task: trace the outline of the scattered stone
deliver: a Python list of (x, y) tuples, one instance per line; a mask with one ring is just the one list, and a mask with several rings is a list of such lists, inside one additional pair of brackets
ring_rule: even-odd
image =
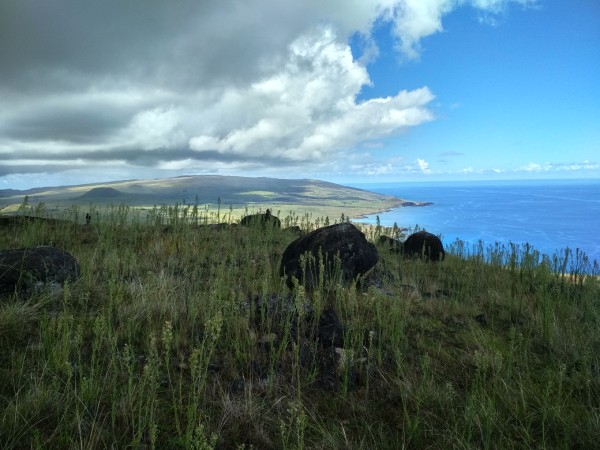
[[(285, 250), (281, 259), (280, 274), (287, 277), (288, 286), (293, 287), (293, 278), (295, 278), (309, 290), (313, 289), (317, 284), (319, 279), (321, 266), (318, 259), (321, 253), (325, 270), (330, 273), (334, 273), (336, 257), (339, 257), (341, 274), (344, 281), (349, 282), (364, 274), (376, 265), (378, 258), (378, 254), (375, 246), (367, 241), (364, 234), (353, 225), (349, 223), (340, 223), (315, 230), (293, 241)], [(304, 276), (301, 260), (304, 254), (312, 256), (313, 261), (307, 263), (305, 268), (306, 280)]]
[(11, 249), (0, 251), (0, 296), (9, 295), (13, 293), (18, 293), (26, 297), (45, 287), (53, 288), (62, 288), (65, 282), (76, 280), (80, 274), (80, 267), (76, 259), (69, 253), (51, 246), (38, 246), (40, 247)]
[(475, 320), (483, 326), (485, 326), (484, 327), (488, 325), (488, 323), (486, 315), (483, 313), (482, 313), (475, 316)]
[(268, 208), (264, 214), (254, 214), (243, 217), (240, 222), (240, 225), (252, 227), (253, 226), (260, 226), (263, 228), (270, 226), (277, 228), (281, 228), (281, 223), (279, 218), (272, 215), (270, 210)]
[(420, 231), (410, 235), (403, 244), (403, 253), (410, 257), (418, 256), (423, 258), (428, 261), (442, 261), (445, 257), (445, 252), (441, 240), (433, 234), (425, 231)]

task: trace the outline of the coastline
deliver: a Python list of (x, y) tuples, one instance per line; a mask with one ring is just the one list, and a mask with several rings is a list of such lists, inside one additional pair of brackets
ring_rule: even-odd
[(397, 205), (386, 208), (387, 209), (378, 210), (374, 212), (357, 215), (352, 217), (352, 219), (361, 220), (365, 220), (369, 218), (369, 216), (393, 212), (395, 210), (407, 207), (424, 207), (429, 206), (434, 204), (433, 202), (423, 201), (411, 201), (400, 199), (400, 201)]

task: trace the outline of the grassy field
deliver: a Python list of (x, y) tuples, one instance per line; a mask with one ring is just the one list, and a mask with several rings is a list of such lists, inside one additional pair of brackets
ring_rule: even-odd
[[(379, 247), (380, 261), (368, 278), (357, 285), (343, 286), (334, 275), (326, 275), (314, 293), (288, 288), (279, 275), (280, 256), (295, 236), (287, 231), (203, 226), (204, 222), (229, 220), (227, 211), (209, 211), (203, 216), (163, 206), (142, 217), (138, 211), (124, 206), (94, 209), (91, 226), (75, 225), (86, 213), (75, 209), (63, 223), (33, 222), (0, 230), (0, 248), (51, 244), (71, 252), (81, 262), (82, 278), (68, 285), (60, 295), (42, 291), (29, 299), (9, 298), (0, 303), (0, 444), (3, 449), (30, 448), (288, 449), (515, 448), (580, 449), (598, 448), (600, 433), (600, 270), (582, 255), (569, 253), (543, 257), (529, 247), (450, 245), (445, 262), (434, 264), (406, 260)], [(343, 349), (323, 350), (312, 338), (322, 310), (334, 308), (345, 328)], [(297, 225), (306, 230), (342, 219), (282, 213), (283, 226)], [(334, 365), (335, 379), (323, 380), (323, 360)], [(372, 226), (365, 230), (369, 240), (391, 231)]]

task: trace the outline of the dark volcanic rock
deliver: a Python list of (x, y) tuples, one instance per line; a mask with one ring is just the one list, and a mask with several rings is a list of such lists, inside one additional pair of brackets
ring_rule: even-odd
[[(378, 254), (375, 246), (367, 241), (363, 233), (350, 223), (341, 223), (318, 229), (292, 242), (283, 253), (280, 268), (281, 275), (287, 277), (288, 285), (292, 286), (294, 277), (298, 279), (307, 289), (311, 289), (317, 284), (320, 273), (319, 252), (321, 252), (326, 272), (334, 273), (335, 265), (335, 258), (339, 255), (341, 275), (345, 281), (350, 281), (370, 270), (378, 262)], [(314, 263), (306, 265), (306, 281), (303, 276), (301, 258), (305, 253), (314, 256)]]
[(437, 261), (442, 261), (445, 257), (445, 252), (441, 240), (435, 235), (425, 231), (420, 231), (409, 236), (403, 244), (403, 253), (409, 257), (418, 256), (422, 257), (426, 260)]
[(281, 223), (278, 217), (272, 215), (268, 208), (265, 214), (254, 214), (243, 217), (240, 222), (240, 225), (245, 226), (262, 226), (263, 228), (267, 226), (272, 226), (277, 228), (281, 228)]
[(48, 285), (63, 285), (65, 281), (78, 279), (80, 272), (80, 268), (76, 259), (67, 252), (51, 246), (42, 246), (38, 247), (13, 249), (0, 251), (0, 296), (8, 295), (17, 292), (27, 296), (34, 292), (38, 288)]

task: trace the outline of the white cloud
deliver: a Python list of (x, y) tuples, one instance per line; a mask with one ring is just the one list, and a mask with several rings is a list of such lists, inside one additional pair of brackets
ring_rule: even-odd
[(370, 163), (363, 165), (351, 165), (350, 168), (353, 173), (360, 175), (366, 175), (370, 176), (385, 175), (394, 173), (394, 166), (390, 162), (386, 163)]
[(433, 115), (426, 107), (434, 98), (428, 88), (400, 92), (393, 97), (377, 98), (357, 104), (356, 98), (362, 86), (370, 82), (365, 68), (353, 59), (348, 45), (339, 43), (332, 29), (321, 27), (291, 43), (283, 71), (254, 83), (247, 89), (228, 90), (213, 104), (202, 108), (206, 117), (220, 117), (218, 124), (207, 121), (206, 131), (190, 138), (189, 145), (192, 150), (251, 155), (255, 157), (269, 156), (294, 161), (311, 161), (322, 159), (340, 150), (354, 147), (367, 140), (381, 138), (433, 119)]
[(429, 163), (426, 161), (422, 159), (417, 159), (416, 162), (421, 172), (425, 173), (426, 174), (431, 173), (431, 169), (429, 167)]
[(539, 0), (471, 0), (472, 5), (476, 8), (490, 13), (494, 13), (498, 14), (505, 10), (507, 6), (511, 3), (515, 3), (525, 7), (532, 7), (536, 6), (540, 3)]
[(562, 170), (571, 171), (583, 171), (600, 170), (600, 164), (588, 161), (585, 161), (581, 163), (577, 163), (567, 164), (563, 166)]
[(173, 108), (157, 107), (137, 113), (132, 119), (130, 124), (122, 134), (129, 144), (134, 142), (136, 146), (144, 150), (152, 150), (160, 148), (171, 148), (179, 146), (185, 143), (185, 132), (178, 127), (181, 122), (181, 112)]
[(410, 59), (414, 59), (418, 57), (420, 52), (420, 47), (419, 43), (422, 38), (443, 30), (442, 21), (442, 16), (452, 10), (456, 5), (456, 1), (452, 0), (407, 0), (398, 4), (392, 12), (395, 32), (400, 41), (399, 47), (404, 55)]
[(553, 172), (565, 172), (588, 171), (595, 171), (600, 170), (600, 163), (598, 163), (587, 161), (576, 163), (551, 163), (553, 162), (537, 163), (531, 162), (518, 168), (516, 172), (528, 172), (532, 173)]
[(521, 166), (519, 170), (521, 171), (528, 172), (538, 172), (547, 171), (551, 169), (550, 163), (543, 164), (535, 163), (528, 163), (527, 165)]
[(469, 5), (480, 11), (482, 21), (496, 26), (497, 22), (495, 16), (506, 10), (507, 6), (512, 3), (524, 6), (532, 6), (537, 4), (539, 0), (403, 0), (388, 7), (387, 12), (388, 19), (392, 20), (394, 25), (394, 31), (399, 41), (398, 48), (407, 59), (418, 59), (421, 52), (420, 41), (427, 36), (443, 31), (442, 17), (460, 6)]

